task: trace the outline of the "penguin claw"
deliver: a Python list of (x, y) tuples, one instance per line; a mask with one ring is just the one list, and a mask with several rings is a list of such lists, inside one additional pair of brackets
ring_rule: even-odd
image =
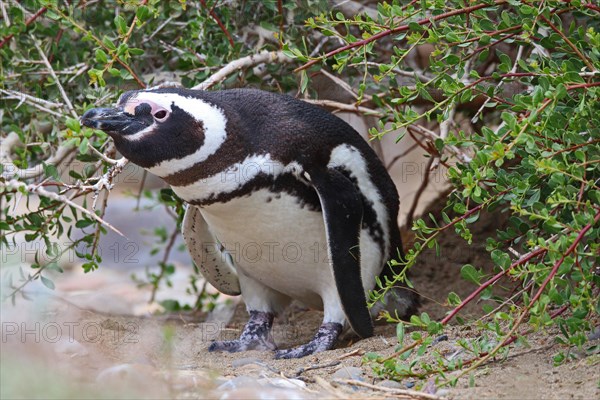
[(317, 333), (311, 341), (307, 343), (297, 347), (289, 349), (279, 350), (275, 352), (275, 359), (283, 359), (300, 358), (323, 351), (330, 350), (334, 347), (338, 337), (342, 330), (342, 325), (339, 323), (330, 322), (322, 324)]
[(247, 322), (239, 339), (230, 341), (214, 341), (208, 348), (208, 352), (221, 352), (225, 351), (230, 353), (253, 350), (276, 350), (276, 346), (270, 332), (274, 316), (271, 312), (263, 312), (252, 310), (249, 311), (250, 317), (249, 321)]

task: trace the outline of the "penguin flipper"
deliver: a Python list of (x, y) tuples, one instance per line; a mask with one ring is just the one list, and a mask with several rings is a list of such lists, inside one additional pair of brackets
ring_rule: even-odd
[(311, 174), (311, 181), (319, 196), (324, 218), (330, 262), (332, 269), (337, 290), (346, 317), (353, 330), (360, 336), (364, 338), (373, 335), (373, 323), (367, 306), (367, 302), (361, 276), (360, 246), (360, 236), (363, 214), (363, 207), (361, 198), (358, 191), (353, 182), (342, 173), (335, 169), (329, 168), (323, 172)]
[(220, 292), (229, 295), (239, 295), (241, 292), (240, 285), (236, 271), (227, 254), (221, 251), (221, 247), (211, 232), (198, 207), (192, 205), (188, 205), (184, 217), (182, 227), (182, 233), (187, 247), (194, 262), (208, 282), (212, 285)]

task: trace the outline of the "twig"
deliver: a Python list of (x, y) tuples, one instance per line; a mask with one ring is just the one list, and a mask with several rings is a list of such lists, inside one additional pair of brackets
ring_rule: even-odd
[(108, 157), (104, 154), (97, 150), (94, 146), (89, 143), (88, 144), (88, 148), (96, 155), (101, 159), (107, 163), (111, 165), (116, 165), (120, 163), (123, 158), (116, 160)]
[[(22, 145), (17, 134), (15, 132), (11, 132), (8, 137), (0, 142), (0, 162), (4, 163), (4, 168), (1, 177), (7, 180), (17, 177), (21, 179), (30, 179), (35, 178), (43, 174), (43, 166), (39, 165), (25, 169), (21, 169), (15, 166), (11, 158), (12, 150), (14, 147)], [(52, 156), (45, 160), (46, 165), (60, 165), (69, 155), (76, 148), (73, 146), (64, 146), (60, 146), (54, 156)]]
[[(513, 342), (517, 339), (516, 333), (518, 328), (535, 303), (537, 302), (548, 284), (554, 277), (567, 256), (571, 254), (581, 242), (586, 233), (600, 220), (600, 211), (598, 211), (595, 216), (593, 222), (588, 224), (583, 228), (581, 230), (573, 242), (566, 251), (562, 254), (560, 259), (555, 262), (550, 272), (528, 304), (525, 309), (514, 323), (511, 329), (506, 335), (506, 339), (500, 343), (493, 349), (476, 361), (467, 369), (461, 372), (458, 376), (458, 378), (468, 373), (477, 368), (498, 352), (503, 347)], [(562, 308), (553, 313), (553, 316), (556, 317), (566, 310)], [(447, 381), (440, 383), (440, 386), (448, 383)]]
[[(214, 11), (214, 7), (208, 10), (209, 15), (213, 18), (223, 32), (227, 38), (232, 48), (236, 45), (235, 44), (231, 36), (231, 35), (225, 26), (219, 18)], [(201, 5), (205, 8), (207, 8), (206, 1), (204, 0), (200, 0)]]
[(346, 353), (342, 355), (337, 358), (339, 360), (350, 357), (355, 356), (362, 356), (365, 352), (366, 351), (360, 348), (358, 348), (350, 352)]
[(156, 285), (153, 285), (151, 295), (148, 303), (153, 303), (155, 299), (158, 287), (165, 274), (166, 264), (169, 258), (171, 251), (176, 239), (179, 235), (179, 228), (176, 226), (171, 235), (168, 243), (165, 250), (161, 265), (161, 269), (159, 274), (156, 279)]
[(12, 99), (20, 100), (20, 104), (24, 102), (34, 103), (38, 103), (43, 105), (47, 107), (56, 108), (62, 108), (64, 104), (60, 103), (54, 102), (14, 90), (6, 89), (0, 89), (0, 93), (2, 93), (8, 96)]
[(547, 249), (543, 248), (539, 248), (526, 254), (513, 263), (507, 268), (500, 272), (490, 279), (482, 284), (456, 307), (443, 319), (442, 318), (441, 324), (446, 324), (465, 306), (475, 298), (485, 289), (497, 281), (517, 266), (525, 263), (535, 257), (546, 253)]
[(297, 370), (294, 376), (292, 377), (296, 378), (303, 374), (303, 373), (308, 371), (313, 370), (332, 367), (339, 365), (342, 361), (334, 361), (327, 364), (315, 365), (310, 366), (305, 368), (303, 367)]
[(79, 117), (74, 108), (54, 70), (40, 46), (37, 40), (32, 36), (31, 37), (33, 41), (34, 45), (38, 51), (42, 60), (48, 69), (57, 86), (65, 104), (68, 110), (75, 119), (78, 119)]
[(341, 88), (345, 91), (349, 93), (355, 100), (358, 99), (358, 96), (353, 89), (348, 83), (337, 76), (330, 73), (327, 70), (323, 69), (319, 71), (320, 73), (328, 78), (335, 83)]
[(2, 13), (2, 17), (5, 23), (6, 28), (11, 26), (11, 23), (6, 9), (6, 5), (4, 1), (0, 1), (0, 6)]
[[(446, 145), (443, 150), (447, 150), (461, 161), (461, 162), (466, 163), (470, 162), (472, 159), (465, 151), (453, 146)], [(434, 141), (440, 138), (436, 133), (420, 125), (413, 124), (409, 126), (412, 129), (417, 133), (418, 133), (430, 140)]]
[(594, 66), (588, 58), (583, 54), (581, 52), (569, 39), (562, 30), (558, 29), (551, 21), (542, 14), (539, 14), (540, 18), (546, 22), (552, 30), (554, 30), (578, 56), (590, 70), (590, 71), (595, 72), (596, 70)]
[(384, 114), (378, 111), (368, 108), (360, 106), (349, 104), (339, 102), (331, 100), (323, 100), (303, 99), (303, 101), (309, 103), (325, 107), (333, 108), (338, 110), (351, 112), (359, 114), (363, 114), (382, 117)]
[[(519, 46), (512, 68), (510, 72), (512, 74), (516, 73), (519, 61), (522, 57), (524, 52), (524, 46)], [(474, 124), (477, 121), (478, 117), (483, 111), (486, 106), (489, 102), (491, 98), (488, 97), (480, 107), (479, 109), (471, 119)], [(503, 86), (505, 82), (505, 78), (501, 78), (497, 85), (497, 89), (499, 89)]]
[(142, 43), (146, 43), (147, 42), (154, 38), (155, 35), (157, 34), (174, 19), (172, 18), (174, 17), (170, 16), (166, 20), (157, 27), (151, 35), (143, 40)]
[(98, 222), (105, 225), (105, 226), (121, 236), (126, 238), (126, 236), (113, 226), (94, 213), (75, 203), (66, 197), (53, 192), (49, 192), (39, 185), (29, 184), (29, 185), (13, 179), (6, 183), (0, 182), (0, 187), (4, 188), (23, 189), (27, 191), (68, 205), (76, 209), (92, 218)]
[(414, 150), (418, 147), (419, 147), (419, 143), (416, 142), (403, 152), (397, 155), (387, 164), (386, 169), (387, 170), (389, 171), (397, 161), (404, 157)]
[[(333, 50), (318, 58), (310, 61), (295, 70), (297, 72), (304, 70), (321, 61), (329, 58), (340, 53), (354, 48), (363, 46), (387, 36), (409, 30), (409, 25), (407, 24), (390, 29), (385, 30), (378, 33), (367, 38), (350, 43)], [(496, 0), (492, 3), (483, 3), (477, 4), (473, 6), (457, 9), (449, 12), (437, 15), (433, 17), (428, 17), (415, 22), (419, 25), (426, 25), (461, 14), (468, 14), (481, 9), (495, 5), (500, 5), (505, 4), (508, 0)]]
[(392, 393), (399, 396), (406, 396), (410, 398), (416, 399), (437, 400), (441, 400), (442, 398), (435, 395), (417, 391), (405, 389), (399, 389), (380, 386), (375, 385), (365, 382), (357, 380), (349, 379), (344, 379), (342, 380), (336, 380), (339, 382), (354, 386), (360, 386), (384, 392)]
[(263, 51), (230, 62), (215, 73), (209, 78), (203, 82), (193, 87), (194, 90), (206, 90), (226, 79), (230, 75), (242, 69), (251, 67), (265, 63), (286, 63), (293, 62), (294, 60), (285, 55), (282, 51)]
[[(428, 77), (421, 71), (415, 71), (417, 70), (410, 71), (406, 71), (401, 69), (397, 67), (393, 67), (389, 72), (393, 72), (394, 74), (414, 79), (415, 77), (422, 83), (426, 83), (432, 79)], [(348, 66), (355, 66), (364, 65), (378, 67), (385, 64), (369, 61), (365, 61), (367, 62), (362, 62), (358, 64), (353, 63)]]
[[(42, 7), (34, 14), (29, 18), (26, 20), (25, 25), (27, 27), (33, 23), (36, 19), (42, 15), (47, 11), (47, 7)], [(0, 49), (14, 37), (14, 34), (10, 34), (0, 41)]]
[(428, 161), (425, 169), (422, 175), (422, 181), (418, 189), (412, 202), (411, 207), (407, 215), (406, 220), (406, 226), (410, 228), (412, 226), (415, 212), (419, 202), (421, 196), (429, 184), (430, 170), (434, 162), (438, 157), (431, 156)]

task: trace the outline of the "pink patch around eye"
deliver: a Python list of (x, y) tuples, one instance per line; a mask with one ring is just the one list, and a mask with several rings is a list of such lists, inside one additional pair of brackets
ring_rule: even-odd
[(155, 115), (159, 111), (163, 110), (168, 113), (169, 110), (162, 106), (154, 102), (149, 100), (131, 99), (125, 104), (124, 109), (126, 113), (134, 115), (135, 113), (135, 108), (141, 104), (147, 104), (151, 106), (151, 115)]

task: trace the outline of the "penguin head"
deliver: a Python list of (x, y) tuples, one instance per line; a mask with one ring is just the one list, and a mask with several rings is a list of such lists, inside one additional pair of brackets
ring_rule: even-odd
[(163, 178), (178, 172), (191, 162), (196, 163), (203, 161), (216, 151), (225, 140), (226, 117), (220, 108), (199, 98), (197, 91), (169, 88), (124, 92), (115, 108), (96, 108), (88, 110), (81, 118), (81, 122), (85, 126), (101, 130), (110, 135), (120, 153), (134, 163)]

